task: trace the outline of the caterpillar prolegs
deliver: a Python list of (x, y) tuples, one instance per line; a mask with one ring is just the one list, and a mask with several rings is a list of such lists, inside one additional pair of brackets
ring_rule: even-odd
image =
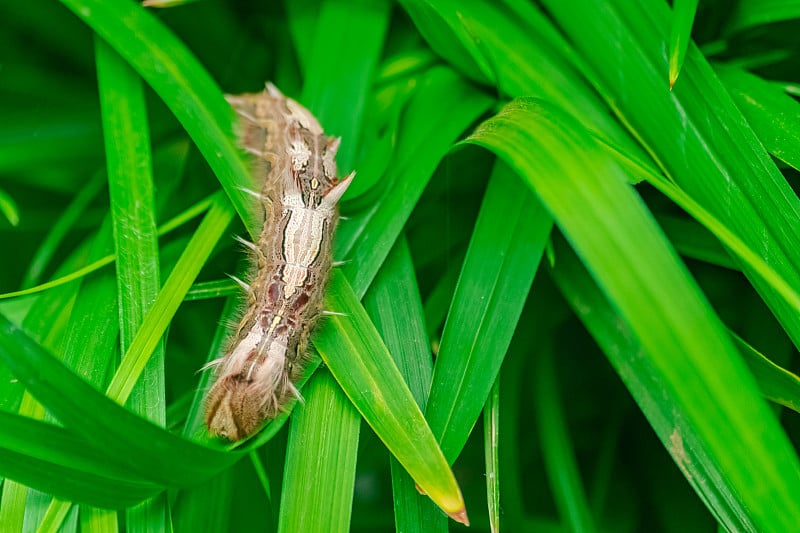
[(354, 173), (338, 180), (335, 157), (341, 139), (326, 136), (315, 117), (305, 108), (283, 95), (270, 83), (264, 91), (226, 97), (239, 117), (239, 143), (252, 157), (252, 170), (257, 181), (263, 183), (260, 193), (253, 191), (264, 217), (263, 228), (256, 243), (242, 242), (253, 251), (257, 271), (249, 283), (240, 282), (247, 292), (248, 304), (223, 356), (212, 364), (217, 367), (215, 383), (210, 390), (206, 402), (206, 422), (210, 433), (233, 440), (240, 440), (256, 432), (264, 421), (280, 414), (290, 399), (301, 396), (294, 385), (301, 376), (308, 358), (307, 351), (310, 334), (323, 311), (322, 302), (332, 263), (331, 250), (332, 238), (338, 219), (337, 203), (353, 179)]

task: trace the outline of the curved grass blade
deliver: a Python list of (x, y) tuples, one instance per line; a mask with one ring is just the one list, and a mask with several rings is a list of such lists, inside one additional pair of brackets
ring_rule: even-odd
[(119, 367), (107, 389), (108, 396), (116, 401), (125, 404), (136, 382), (141, 374), (188, 290), (215, 246), (232, 220), (234, 215), (229, 203), (218, 195), (214, 202), (176, 264), (151, 308), (144, 317), (143, 321), (124, 356)]
[(0, 211), (12, 226), (17, 226), (19, 222), (19, 211), (16, 203), (10, 195), (2, 189), (0, 189)]
[[(784, 530), (800, 518), (800, 505), (793, 496), (800, 488), (800, 464), (785, 435), (759, 395), (756, 384), (742, 362), (724, 328), (670, 248), (640, 200), (625, 183), (626, 177), (583, 131), (583, 127), (572, 117), (539, 101), (526, 98), (512, 103), (477, 131), (469, 140), (493, 150), (515, 168), (541, 199), (618, 312), (643, 345), (651, 378), (663, 396), (659, 400), (671, 408), (677, 423), (660, 436), (689, 481), (727, 526), (736, 529), (744, 524), (759, 530)], [(778, 501), (783, 511), (778, 517), (772, 510)]]
[(800, 4), (794, 1), (778, 0), (741, 0), (735, 3), (733, 12), (727, 22), (725, 32), (731, 34), (781, 21), (787, 21), (800, 18)]
[(119, 465), (139, 474), (151, 482), (171, 487), (188, 486), (215, 474), (238, 459), (239, 453), (227, 453), (190, 443), (143, 420), (109, 399), (77, 376), (4, 318), (0, 318), (0, 357), (41, 401), (48, 406), (49, 411), (77, 435), (90, 439), (98, 449), (112, 451), (124, 448), (130, 453), (113, 455)]
[[(674, 184), (719, 220), (779, 274), (796, 292), (800, 292), (800, 228), (794, 221), (800, 219), (800, 202), (699, 51), (690, 44), (682, 74), (683, 82), (671, 93), (663, 83), (664, 51), (669, 14), (667, 5), (657, 1), (638, 2), (623, 0), (609, 7), (601, 7), (595, 2), (582, 0), (566, 9), (566, 4), (545, 0), (545, 5), (576, 47), (600, 72), (597, 88), (633, 133), (645, 145)], [(800, 315), (785, 303), (783, 296), (745, 264), (743, 271), (797, 346), (800, 342)]]
[(174, 36), (163, 24), (144, 8), (133, 2), (105, 2), (101, 0), (63, 0), (61, 1), (121, 55), (158, 94), (180, 122), (206, 159), (239, 215), (254, 237), (260, 231), (250, 207), (252, 203), (247, 194), (237, 187), (249, 185), (251, 177), (233, 141), (233, 113), (219, 88), (185, 45)]
[(486, 402), (516, 327), (552, 227), (552, 219), (525, 184), (521, 183), (511, 168), (499, 161), (495, 166), (478, 216), (441, 339), (441, 347), (435, 363), (426, 417), (449, 462), (453, 463), (461, 451)]
[(498, 376), (492, 388), (484, 410), (484, 445), (486, 476), (486, 487), (490, 529), (491, 533), (500, 533), (500, 465), (499, 461), (500, 425), (500, 377)]

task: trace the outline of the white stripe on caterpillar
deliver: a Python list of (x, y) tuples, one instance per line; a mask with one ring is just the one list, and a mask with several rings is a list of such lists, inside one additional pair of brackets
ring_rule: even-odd
[(263, 228), (256, 243), (252, 243), (256, 271), (249, 283), (241, 282), (247, 288), (248, 306), (222, 358), (214, 363), (217, 368), (216, 381), (209, 392), (206, 403), (206, 422), (210, 433), (236, 441), (256, 433), (264, 421), (281, 414), (290, 398), (301, 397), (294, 384), (302, 375), (308, 357), (306, 352), (310, 335), (319, 317), (324, 314), (322, 302), (332, 263), (331, 252), (332, 237), (338, 220), (337, 203), (353, 179), (354, 172), (339, 181), (334, 158), (341, 139), (326, 136), (315, 117), (303, 107), (280, 93), (274, 85), (268, 84), (263, 92), (226, 97), (240, 118), (240, 143), (244, 151), (251, 154), (254, 177), (263, 184), (260, 193), (247, 191), (258, 199), (264, 218)]

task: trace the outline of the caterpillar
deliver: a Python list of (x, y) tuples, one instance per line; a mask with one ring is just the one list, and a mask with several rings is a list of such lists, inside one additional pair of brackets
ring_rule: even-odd
[(326, 136), (317, 119), (306, 109), (268, 82), (263, 92), (225, 96), (239, 118), (239, 144), (251, 157), (251, 169), (256, 180), (263, 182), (260, 191), (248, 191), (258, 199), (259, 211), (263, 216), (263, 227), (256, 243), (240, 240), (251, 251), (255, 261), (255, 275), (246, 283), (234, 278), (247, 293), (247, 307), (233, 333), (223, 356), (209, 365), (217, 367), (214, 384), (209, 391), (206, 402), (206, 423), (210, 434), (236, 441), (254, 434), (265, 421), (281, 413), (292, 398), (301, 398), (295, 384), (301, 377), (308, 359), (309, 338), (323, 311), (322, 302), (332, 263), (331, 243), (338, 218), (338, 202), (353, 179), (354, 172), (342, 179), (337, 178), (335, 158), (341, 139)]

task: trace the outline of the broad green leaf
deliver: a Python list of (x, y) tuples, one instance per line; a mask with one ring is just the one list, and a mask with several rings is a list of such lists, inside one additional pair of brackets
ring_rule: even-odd
[[(641, 201), (625, 182), (627, 177), (587, 134), (579, 122), (559, 110), (534, 99), (523, 99), (512, 103), (478, 130), (470, 140), (491, 149), (512, 166), (537, 194), (616, 310), (641, 343), (649, 370), (648, 375), (679, 422), (671, 426), (668, 434), (658, 433), (680, 468), (722, 522), (735, 529), (742, 527), (769, 530), (785, 529), (800, 516), (800, 509), (793, 495), (800, 489), (800, 465), (783, 431), (759, 395), (754, 380), (745, 367), (724, 328), (663, 237)], [(772, 510), (778, 501), (783, 511), (778, 517)]]

